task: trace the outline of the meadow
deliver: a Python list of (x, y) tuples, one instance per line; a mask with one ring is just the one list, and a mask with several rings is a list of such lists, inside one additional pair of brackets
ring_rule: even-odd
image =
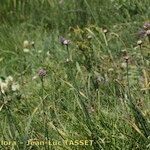
[(1, 0), (0, 3), (0, 149), (4, 150), (150, 150), (150, 0), (40, 0)]

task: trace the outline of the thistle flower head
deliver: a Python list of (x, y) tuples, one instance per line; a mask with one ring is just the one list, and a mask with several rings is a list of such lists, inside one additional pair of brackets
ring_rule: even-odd
[(70, 44), (70, 40), (65, 39), (64, 37), (60, 37), (60, 43), (63, 45), (69, 45)]
[(40, 70), (39, 68), (38, 74), (40, 78), (41, 76), (41, 78), (45, 76), (46, 74), (46, 69), (45, 71), (42, 67)]
[(144, 29), (146, 30), (150, 30), (150, 22), (145, 22), (143, 26)]

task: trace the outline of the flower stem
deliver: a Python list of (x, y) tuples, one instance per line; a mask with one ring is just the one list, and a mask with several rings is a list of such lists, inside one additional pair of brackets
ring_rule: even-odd
[[(42, 92), (42, 101), (43, 113), (43, 117), (44, 131), (44, 135), (46, 139), (44, 140), (48, 140), (49, 139), (48, 132), (47, 120), (46, 111), (46, 105), (44, 95), (44, 79), (45, 78), (41, 77), (41, 86), (42, 90), (41, 88)], [(45, 144), (45, 150), (47, 150), (47, 146)], [(49, 150), (49, 146), (48, 145), (48, 150)]]

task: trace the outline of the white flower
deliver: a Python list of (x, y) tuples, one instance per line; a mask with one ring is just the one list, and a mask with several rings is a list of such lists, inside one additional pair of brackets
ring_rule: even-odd
[(9, 83), (13, 82), (13, 77), (12, 76), (8, 76), (5, 81), (8, 85)]
[(105, 34), (109, 31), (107, 29), (103, 29), (103, 31)]
[(6, 92), (8, 88), (8, 84), (4, 82), (0, 81), (0, 89), (3, 94), (5, 94), (5, 92)]
[(147, 34), (149, 37), (150, 33), (150, 30), (147, 30), (146, 32), (146, 36)]
[(25, 40), (23, 43), (23, 48), (28, 48), (29, 46), (30, 45), (28, 40)]
[(65, 40), (64, 39), (63, 44), (66, 45), (70, 44), (70, 40)]
[(139, 39), (137, 42), (137, 45), (141, 45), (142, 43), (141, 39), (140, 41)]
[(12, 89), (12, 91), (17, 91), (21, 88), (20, 87), (18, 83), (13, 83), (11, 87)]
[(25, 53), (29, 53), (30, 50), (26, 48), (23, 49), (23, 50)]

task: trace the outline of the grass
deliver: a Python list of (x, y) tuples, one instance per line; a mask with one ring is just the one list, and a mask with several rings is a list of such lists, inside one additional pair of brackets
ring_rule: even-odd
[[(125, 150), (129, 149), (138, 150), (145, 150), (150, 148), (150, 105), (149, 101), (150, 95), (150, 51), (149, 53), (150, 45), (148, 37), (142, 38), (142, 46), (137, 45), (138, 38), (137, 33), (145, 21), (149, 21), (150, 16), (149, 12), (150, 4), (149, 0), (138, 1), (140, 0), (124, 1), (120, 0), (107, 2), (102, 0), (97, 0), (93, 1), (87, 0), (76, 2), (52, 0), (48, 0), (38, 1), (39, 0), (22, 2), (23, 1), (2, 1), (0, 7), (0, 16), (1, 20), (0, 31), (0, 85), (9, 76), (13, 76), (13, 82), (9, 83), (7, 89), (2, 90), (2, 84), (0, 87), (0, 149), (18, 150), (35, 149), (39, 150), (43, 149), (58, 150), (92, 150)], [(71, 41), (68, 46), (61, 44), (59, 40), (60, 35)], [(38, 71), (42, 67), (46, 72), (46, 76), (39, 78)], [(11, 88), (14, 83), (19, 84), (20, 88), (15, 90)], [(56, 143), (47, 144), (43, 144), (44, 140), (48, 140)], [(28, 143), (31, 140), (37, 140), (36, 144)], [(29, 44), (23, 46), (24, 40), (28, 40)], [(25, 47), (30, 52), (24, 52)], [(30, 45), (33, 40), (35, 45)], [(89, 141), (86, 146), (85, 140)], [(93, 141), (91, 145), (89, 140)], [(57, 142), (61, 142), (60, 146)]]

